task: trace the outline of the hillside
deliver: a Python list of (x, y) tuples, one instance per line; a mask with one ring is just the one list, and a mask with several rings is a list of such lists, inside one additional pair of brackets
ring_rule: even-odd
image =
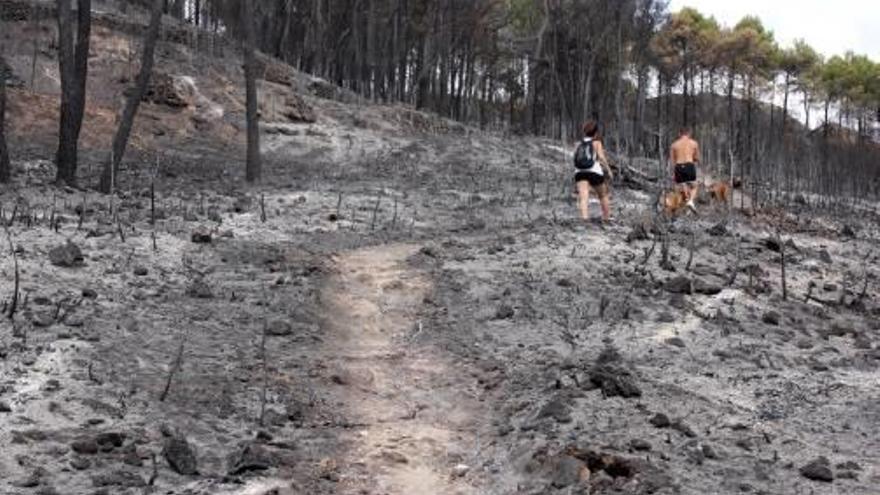
[[(0, 301), (7, 316), (0, 318), (0, 492), (22, 494), (561, 494), (839, 493), (873, 495), (880, 489), (880, 301), (877, 294), (880, 229), (876, 205), (859, 204), (859, 215), (807, 208), (727, 210), (722, 206), (701, 205), (701, 216), (665, 220), (652, 211), (656, 191), (614, 186), (614, 222), (607, 226), (576, 221), (569, 160), (556, 141), (487, 133), (402, 105), (377, 105), (267, 57), (260, 87), (265, 173), (262, 185), (244, 184), (244, 89), (240, 58), (229, 40), (185, 36), (188, 27), (167, 22), (149, 100), (142, 106), (117, 195), (51, 185), (57, 128), (58, 76), (50, 10), (36, 28), (18, 1), (1, 1), (6, 56), (13, 70), (8, 121), (15, 176), (12, 186), (0, 186), (0, 218), (9, 240), (0, 260)], [(130, 51), (138, 18), (102, 7), (93, 29), (87, 111), (81, 143), (81, 185), (93, 185), (107, 151), (132, 69)], [(648, 158), (618, 158), (634, 175), (657, 168)], [(42, 33), (33, 72), (33, 29)]]

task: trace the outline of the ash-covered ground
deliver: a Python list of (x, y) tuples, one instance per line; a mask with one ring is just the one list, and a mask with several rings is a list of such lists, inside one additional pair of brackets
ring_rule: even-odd
[[(266, 177), (259, 187), (242, 183), (241, 89), (233, 84), (235, 65), (191, 66), (195, 58), (172, 46), (161, 53), (187, 110), (171, 110), (150, 102), (136, 131), (138, 146), (114, 195), (51, 186), (51, 112), (23, 119), (22, 90), (12, 90), (11, 141), (36, 136), (16, 157), (15, 183), (1, 190), (0, 298), (5, 314), (0, 321), (0, 493), (19, 494), (649, 494), (877, 494), (880, 490), (880, 304), (877, 293), (879, 232), (877, 204), (830, 212), (800, 204), (739, 210), (703, 204), (700, 215), (669, 220), (653, 214), (654, 190), (633, 190), (631, 182), (615, 185), (613, 225), (577, 222), (568, 160), (557, 142), (485, 133), (400, 106), (381, 106), (306, 92), (312, 83), (262, 83)], [(99, 97), (87, 117), (83, 184), (94, 182), (101, 145), (113, 129), (100, 127)], [(650, 176), (657, 164), (619, 158), (616, 163)], [(96, 50), (117, 45), (112, 30), (99, 30)], [(207, 129), (204, 115), (220, 112), (224, 123)], [(49, 109), (52, 87), (36, 99)], [(41, 74), (51, 72), (52, 60), (41, 60)]]

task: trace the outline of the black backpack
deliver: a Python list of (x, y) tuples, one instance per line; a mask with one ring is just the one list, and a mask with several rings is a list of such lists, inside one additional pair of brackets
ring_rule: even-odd
[(595, 161), (595, 154), (592, 140), (585, 140), (580, 143), (574, 154), (574, 164), (576, 169), (581, 170), (587, 170), (593, 168)]

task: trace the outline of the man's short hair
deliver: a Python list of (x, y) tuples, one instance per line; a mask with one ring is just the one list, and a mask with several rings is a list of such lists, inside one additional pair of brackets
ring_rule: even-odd
[(691, 134), (691, 130), (690, 127), (686, 126), (682, 126), (679, 131), (679, 135), (682, 136)]

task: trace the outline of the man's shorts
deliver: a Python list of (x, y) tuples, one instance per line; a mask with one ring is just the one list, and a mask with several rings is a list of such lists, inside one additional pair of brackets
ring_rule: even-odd
[(676, 184), (696, 182), (697, 178), (697, 173), (695, 164), (691, 163), (684, 164), (677, 164), (674, 169), (674, 179)]

